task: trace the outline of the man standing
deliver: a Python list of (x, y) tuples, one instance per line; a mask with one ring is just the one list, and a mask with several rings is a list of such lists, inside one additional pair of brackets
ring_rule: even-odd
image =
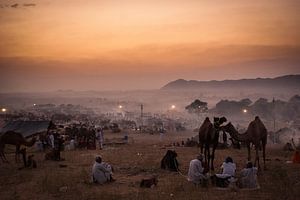
[(104, 149), (103, 148), (104, 137), (102, 128), (98, 128), (97, 132), (96, 133), (96, 137), (98, 141), (100, 150)]
[(50, 145), (53, 150), (55, 146), (54, 145), (54, 136), (53, 132), (50, 132), (49, 136), (47, 137), (49, 138), (48, 143)]
[(57, 161), (63, 160), (61, 158), (60, 152), (62, 149), (64, 141), (60, 134), (56, 132), (55, 131), (54, 138), (54, 159)]

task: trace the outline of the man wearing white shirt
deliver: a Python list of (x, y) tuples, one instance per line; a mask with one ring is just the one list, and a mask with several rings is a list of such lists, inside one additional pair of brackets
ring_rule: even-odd
[(205, 175), (204, 174), (204, 168), (202, 164), (203, 156), (202, 154), (199, 154), (196, 159), (191, 160), (190, 163), (188, 174), (188, 181), (193, 182), (195, 184), (200, 184), (202, 181), (207, 179)]

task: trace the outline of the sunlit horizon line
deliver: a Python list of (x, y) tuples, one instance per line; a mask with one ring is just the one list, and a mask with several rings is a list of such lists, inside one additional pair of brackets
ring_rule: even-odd
[[(233, 79), (218, 79), (200, 80), (190, 79), (178, 78), (174, 80), (170, 80), (165, 83), (158, 88), (138, 89), (139, 88), (133, 89), (111, 89), (107, 90), (103, 89), (84, 89), (78, 90), (70, 88), (66, 89), (59, 89), (61, 88), (53, 89), (46, 89), (41, 91), (39, 90), (30, 91), (28, 90), (24, 90), (6, 91), (1, 91), (0, 89), (0, 95), (7, 94), (30, 94), (55, 93), (64, 92), (66, 93), (71, 92), (80, 93), (99, 92), (104, 93), (125, 92), (138, 92), (142, 91), (146, 92), (161, 91), (162, 87), (163, 87), (169, 83), (173, 82), (177, 80), (194, 81), (204, 82), (219, 81), (219, 82), (226, 81), (250, 80), (261, 79), (273, 79), (284, 76), (300, 76), (300, 72), (299, 74), (295, 73), (296, 74), (285, 74), (273, 76), (263, 77), (264, 76), (249, 78), (250, 77), (245, 78)], [(189, 89), (189, 90), (193, 90), (193, 89)], [(196, 89), (194, 89), (194, 90), (198, 90)]]

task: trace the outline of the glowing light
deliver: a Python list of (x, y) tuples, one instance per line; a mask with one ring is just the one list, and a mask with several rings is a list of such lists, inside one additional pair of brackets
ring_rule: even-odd
[(247, 113), (248, 112), (247, 109), (243, 109), (243, 113)]
[(173, 105), (172, 104), (171, 109), (175, 109), (176, 107), (177, 106)]
[(6, 112), (8, 110), (6, 108), (2, 108), (1, 110), (2, 112)]
[(36, 106), (36, 104), (33, 104), (33, 106)]
[(124, 107), (121, 105), (117, 106), (121, 109)]

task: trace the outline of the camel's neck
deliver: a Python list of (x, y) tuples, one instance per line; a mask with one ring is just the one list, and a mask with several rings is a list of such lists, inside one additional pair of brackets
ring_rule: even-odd
[(33, 137), (30, 141), (26, 141), (25, 139), (24, 145), (28, 147), (30, 147), (34, 145), (35, 141), (35, 140)]
[(241, 134), (233, 127), (229, 129), (228, 132), (232, 138), (238, 141), (243, 142), (247, 142), (249, 140), (247, 132), (246, 132), (242, 134)]

